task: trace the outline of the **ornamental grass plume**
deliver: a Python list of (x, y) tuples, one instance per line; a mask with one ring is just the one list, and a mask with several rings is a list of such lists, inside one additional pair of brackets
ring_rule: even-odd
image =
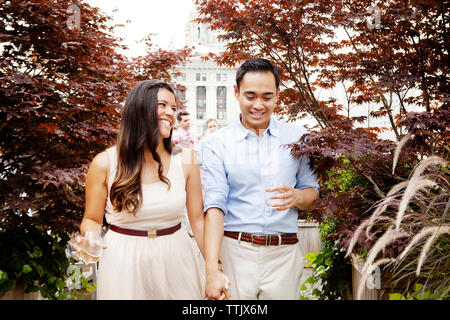
[(385, 216), (381, 216), (377, 215), (376, 219), (373, 219), (369, 218), (365, 220), (358, 226), (353, 235), (351, 239), (347, 248), (346, 254), (345, 256), (346, 258), (350, 256), (357, 242), (357, 240), (360, 236), (363, 231), (366, 230), (366, 236), (368, 236), (367, 233), (370, 228), (370, 224), (374, 222), (375, 221), (393, 221), (393, 219), (389, 217)]
[(432, 227), (424, 228), (417, 234), (415, 235), (406, 248), (402, 251), (401, 255), (399, 255), (398, 260), (402, 260), (417, 243), (425, 237), (429, 235), (434, 235), (429, 239), (434, 239), (436, 236), (446, 232), (449, 232), (449, 227), (447, 226), (435, 226), (437, 227)]
[(408, 233), (404, 231), (393, 229), (392, 225), (376, 242), (375, 244), (369, 252), (362, 270), (363, 274), (367, 273), (369, 269), (370, 270), (373, 263), (377, 257), (380, 251), (384, 249), (388, 245), (394, 241), (400, 238), (404, 237), (408, 235)]
[[(432, 156), (421, 161), (414, 169), (409, 179), (398, 184), (391, 188), (384, 199), (378, 202), (371, 216), (361, 223), (354, 233), (347, 250), (347, 257), (352, 252), (357, 240), (364, 231), (368, 240), (372, 235), (371, 230), (375, 224), (379, 227), (375, 232), (378, 239), (369, 251), (362, 272), (362, 280), (357, 293), (357, 297), (361, 297), (366, 282), (379, 265), (385, 265), (383, 269), (391, 273), (389, 285), (409, 292), (414, 284), (423, 284), (422, 293), (426, 286), (435, 293), (433, 298), (447, 298), (449, 290), (450, 236), (450, 224), (447, 215), (450, 202), (449, 181), (444, 177), (446, 173), (447, 161), (437, 156)], [(394, 173), (401, 148), (412, 135), (408, 135), (400, 141), (394, 154), (393, 169)], [(384, 256), (384, 250), (388, 247), (396, 247), (396, 255), (388, 257)]]
[(417, 266), (416, 275), (419, 276), (420, 272), (420, 270), (423, 264), (427, 254), (433, 242), (437, 239), (439, 235), (447, 233), (450, 233), (450, 227), (448, 226), (440, 226), (436, 227), (430, 227), (426, 229), (432, 229), (432, 233), (431, 235), (425, 243), (425, 244), (422, 249), (421, 252)]
[(392, 174), (394, 174), (395, 170), (397, 164), (401, 149), (411, 137), (413, 137), (414, 136), (410, 134), (406, 134), (398, 143), (396, 149), (394, 153), (393, 162)]
[(396, 217), (396, 230), (399, 230), (402, 221), (407, 207), (412, 197), (419, 191), (428, 187), (435, 187), (436, 183), (430, 180), (424, 179), (417, 181), (410, 181), (402, 197)]

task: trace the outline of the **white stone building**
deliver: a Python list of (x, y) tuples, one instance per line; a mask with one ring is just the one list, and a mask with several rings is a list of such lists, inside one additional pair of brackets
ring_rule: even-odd
[(220, 127), (226, 126), (238, 118), (240, 112), (238, 104), (234, 96), (234, 89), (236, 68), (220, 67), (210, 60), (206, 61), (202, 61), (201, 57), (206, 55), (211, 52), (218, 53), (224, 50), (224, 43), (217, 39), (218, 32), (212, 31), (205, 25), (201, 25), (191, 22), (195, 17), (192, 12), (186, 24), (185, 35), (186, 46), (195, 46), (195, 54), (189, 63), (180, 67), (181, 76), (176, 79), (176, 82), (186, 87), (186, 91), (179, 94), (180, 98), (185, 101), (186, 109), (191, 115), (191, 133), (196, 137), (200, 137), (206, 130), (205, 120), (209, 118), (216, 118)]

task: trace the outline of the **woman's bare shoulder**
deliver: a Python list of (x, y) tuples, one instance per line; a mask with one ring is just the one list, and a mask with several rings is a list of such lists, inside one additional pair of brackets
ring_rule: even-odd
[(97, 170), (107, 172), (109, 171), (110, 164), (110, 160), (109, 155), (107, 150), (104, 151), (100, 153), (95, 156), (91, 163), (90, 168), (94, 168)]

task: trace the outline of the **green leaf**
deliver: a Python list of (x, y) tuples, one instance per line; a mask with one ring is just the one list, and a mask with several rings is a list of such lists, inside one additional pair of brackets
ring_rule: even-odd
[(23, 273), (25, 274), (30, 272), (32, 271), (32, 267), (31, 269), (30, 265), (26, 264), (24, 266), (23, 264), (22, 273)]
[(63, 280), (59, 279), (56, 281), (56, 285), (59, 290), (62, 290), (65, 286), (65, 282)]
[(316, 296), (320, 296), (321, 295), (321, 291), (319, 289), (315, 288), (314, 288), (312, 292), (312, 294)]
[(414, 289), (416, 292), (417, 292), (423, 288), (423, 284), (417, 283), (416, 282)]
[(308, 260), (310, 262), (305, 266), (307, 267), (311, 266), (312, 262), (313, 264), (315, 260), (319, 253), (307, 253), (304, 257), (304, 259)]
[(53, 275), (51, 275), (50, 277), (49, 275), (48, 282), (50, 284), (56, 283), (54, 282), (58, 279)]
[(92, 292), (96, 290), (95, 287), (89, 284), (87, 284), (86, 287), (86, 291), (88, 292)]
[(303, 283), (302, 283), (300, 288), (302, 292), (303, 291), (306, 291), (307, 289), (306, 285)]
[(418, 294), (418, 298), (422, 299), (423, 300), (430, 300), (431, 298), (431, 292), (429, 288), (428, 290), (425, 290), (424, 294), (423, 292), (423, 297), (421, 293)]
[(41, 267), (43, 266), (39, 264), (35, 264), (35, 269), (38, 271), (39, 277), (43, 277), (45, 275), (45, 271), (43, 267)]
[(7, 273), (1, 270), (0, 271), (0, 284), (2, 284), (2, 283), (7, 281), (8, 280), (8, 276)]
[(35, 258), (39, 258), (42, 257), (43, 254), (41, 248), (36, 246), (33, 249), (33, 254)]
[(37, 292), (39, 290), (39, 286), (32, 284), (34, 285), (28, 285), (25, 291), (26, 292)]
[(6, 282), (0, 285), (0, 296), (6, 293), (14, 287), (15, 283), (15, 281), (13, 280), (7, 280)]
[(80, 281), (82, 285), (82, 286), (86, 287), (88, 284), (88, 280), (83, 276), (80, 277)]
[(390, 293), (389, 296), (389, 300), (406, 300), (406, 299), (402, 294), (398, 293)]
[(316, 281), (315, 280), (313, 276), (311, 276), (303, 283), (306, 284), (310, 284), (314, 285)]

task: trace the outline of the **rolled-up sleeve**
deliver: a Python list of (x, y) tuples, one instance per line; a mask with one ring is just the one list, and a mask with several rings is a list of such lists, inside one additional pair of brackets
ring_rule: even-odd
[(309, 162), (309, 158), (303, 156), (300, 158), (298, 171), (296, 177), (296, 184), (295, 188), (300, 189), (313, 188), (317, 191), (318, 195), (320, 195), (319, 190), (319, 184), (317, 180), (317, 178), (314, 172), (310, 167)]
[(221, 209), (227, 215), (227, 199), (229, 192), (229, 188), (222, 154), (223, 150), (220, 139), (213, 139), (208, 139), (203, 143), (202, 158), (202, 181), (204, 192), (204, 212), (213, 207)]

